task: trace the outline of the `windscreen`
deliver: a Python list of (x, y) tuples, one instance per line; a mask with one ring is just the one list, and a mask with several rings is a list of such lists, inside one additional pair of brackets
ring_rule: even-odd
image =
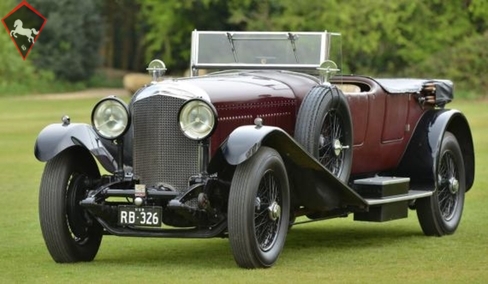
[(327, 51), (326, 44), (326, 33), (322, 32), (310, 32), (302, 33), (280, 32), (199, 32), (194, 37), (196, 44), (194, 43), (193, 63), (196, 65), (229, 64), (274, 65), (319, 65), (321, 61), (325, 60)]

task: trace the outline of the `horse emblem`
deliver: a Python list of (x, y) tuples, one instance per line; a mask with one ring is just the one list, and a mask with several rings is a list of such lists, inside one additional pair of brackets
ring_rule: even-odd
[(17, 19), (14, 23), (14, 30), (11, 30), (10, 33), (11, 38), (13, 35), (16, 39), (17, 38), (17, 34), (19, 34), (27, 37), (28, 41), (34, 43), (34, 39), (33, 35), (36, 35), (40, 32), (35, 30), (37, 29), (31, 28), (32, 29), (24, 28), (23, 29), (23, 24), (21, 20), (19, 19)]

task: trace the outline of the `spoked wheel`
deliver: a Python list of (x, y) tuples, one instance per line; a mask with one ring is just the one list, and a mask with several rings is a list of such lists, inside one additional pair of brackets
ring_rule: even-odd
[(245, 268), (265, 268), (273, 265), (281, 252), (287, 235), (290, 210), (290, 199), (287, 173), (281, 156), (273, 149), (266, 147), (262, 147), (249, 160), (237, 166), (231, 185), (228, 208), (228, 229), (230, 245), (235, 259), (238, 265)]
[(340, 90), (335, 87), (319, 85), (313, 88), (305, 97), (300, 107), (295, 128), (295, 138), (302, 146), (334, 175), (344, 182), (348, 181), (352, 165), (352, 147), (353, 143), (352, 134), (352, 124), (350, 112), (347, 100)]
[(446, 132), (443, 139), (437, 169), (437, 187), (434, 193), (431, 197), (417, 200), (416, 203), (417, 213), (420, 224), (425, 235), (434, 236), (440, 236), (454, 233), (460, 222), (464, 205), (465, 193), (465, 171), (462, 153), (456, 137), (451, 132)]
[(344, 140), (344, 131), (342, 117), (338, 114), (337, 110), (331, 110), (326, 114), (319, 138), (318, 160), (328, 169), (336, 176), (341, 176), (344, 167), (343, 167), (346, 157), (346, 153), (343, 149), (349, 149), (349, 145), (343, 146), (341, 140)]
[(98, 251), (102, 237), (102, 228), (98, 222), (92, 218), (81, 206), (79, 202), (86, 197), (87, 191), (86, 180), (100, 177), (97, 166), (90, 154), (78, 151), (74, 149), (68, 149), (46, 163), (40, 186), (39, 201), (39, 213), (41, 229), (46, 245), (52, 257), (56, 262), (67, 263), (93, 260)]

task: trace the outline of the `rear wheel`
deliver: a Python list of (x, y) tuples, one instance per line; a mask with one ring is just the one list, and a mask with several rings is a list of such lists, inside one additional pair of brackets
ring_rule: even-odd
[(465, 193), (465, 171), (462, 153), (458, 142), (455, 136), (451, 132), (446, 132), (442, 142), (437, 169), (437, 188), (431, 197), (417, 200), (416, 202), (417, 214), (421, 227), (425, 235), (434, 236), (440, 236), (454, 233), (460, 222), (464, 205)]
[(320, 85), (313, 88), (305, 97), (300, 107), (295, 128), (295, 139), (314, 157), (327, 169), (340, 180), (344, 182), (348, 181), (352, 165), (352, 147), (353, 143), (352, 132), (352, 122), (348, 103), (346, 98), (338, 88), (331, 86)]
[(39, 213), (41, 229), (48, 250), (54, 260), (60, 263), (67, 263), (93, 260), (98, 251), (102, 237), (102, 226), (95, 220), (78, 203), (87, 196), (86, 179), (94, 179), (100, 176), (97, 165), (89, 154), (72, 148), (65, 151), (46, 163), (40, 186), (39, 201)]
[(230, 245), (235, 259), (238, 265), (245, 268), (265, 268), (273, 265), (281, 252), (287, 235), (290, 210), (290, 200), (288, 179), (284, 164), (280, 155), (273, 149), (266, 147), (261, 147), (258, 152), (245, 162), (237, 166), (231, 185), (228, 209), (228, 228)]

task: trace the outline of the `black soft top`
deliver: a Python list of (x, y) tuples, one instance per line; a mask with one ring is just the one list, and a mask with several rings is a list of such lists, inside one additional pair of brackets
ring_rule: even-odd
[(434, 84), (436, 88), (436, 105), (442, 106), (452, 101), (453, 99), (453, 82), (449, 80), (429, 79), (406, 79), (398, 78), (396, 79), (374, 79), (385, 91), (392, 94), (409, 93), (418, 93), (422, 90), (425, 85), (430, 84)]

